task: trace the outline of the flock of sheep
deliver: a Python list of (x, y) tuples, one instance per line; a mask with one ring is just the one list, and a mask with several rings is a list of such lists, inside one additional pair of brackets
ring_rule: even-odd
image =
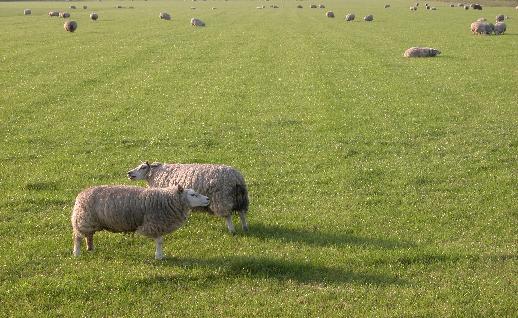
[(103, 230), (114, 232), (135, 232), (154, 239), (156, 244), (155, 259), (163, 259), (163, 235), (173, 232), (184, 224), (192, 209), (206, 209), (212, 214), (225, 218), (227, 228), (230, 233), (236, 233), (231, 217), (234, 211), (239, 214), (243, 231), (248, 231), (247, 214), (249, 206), (248, 190), (244, 179), (239, 171), (229, 166), (210, 164), (166, 164), (145, 162), (127, 173), (129, 180), (146, 180), (148, 188), (134, 186), (108, 185), (91, 187), (79, 193), (76, 199), (71, 218), (73, 233), (73, 256), (79, 256), (82, 238), (86, 238), (87, 250), (94, 250), (93, 237), (95, 232)]

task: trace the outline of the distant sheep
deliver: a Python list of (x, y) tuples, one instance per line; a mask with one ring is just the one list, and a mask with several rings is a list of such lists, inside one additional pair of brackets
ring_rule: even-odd
[(205, 23), (199, 19), (197, 18), (192, 18), (191, 21), (190, 20), (192, 26), (202, 27), (205, 26)]
[(326, 11), (326, 16), (329, 18), (334, 18), (335, 16), (333, 12), (332, 11), (328, 11), (327, 13)]
[(83, 9), (87, 10), (85, 9), (89, 8), (85, 5), (83, 7)]
[(211, 201), (208, 207), (209, 212), (217, 216), (225, 218), (228, 231), (233, 234), (235, 231), (232, 221), (232, 211), (237, 211), (240, 217), (242, 227), (244, 231), (248, 231), (248, 224), (246, 220), (246, 214), (248, 210), (249, 203), (247, 186), (243, 177), (239, 171), (229, 166), (213, 164), (170, 164), (154, 163), (150, 164), (146, 162), (129, 171), (127, 174), (129, 179), (134, 180), (146, 180), (149, 187), (166, 187), (178, 184), (184, 187), (189, 188), (209, 197)]
[(59, 17), (64, 18), (69, 18), (70, 16), (70, 14), (66, 12), (60, 12), (59, 15)]
[(316, 4), (312, 4), (311, 3), (310, 8), (317, 8), (317, 5)]
[(411, 6), (410, 9), (410, 11), (417, 11), (418, 7), (417, 9), (417, 6)]
[(439, 54), (442, 53), (438, 50), (433, 48), (425, 47), (413, 47), (406, 50), (403, 55), (405, 57), (434, 57)]
[(161, 19), (167, 20), (171, 20), (171, 17), (168, 13), (164, 12), (160, 12), (159, 17)]
[(51, 17), (59, 17), (60, 15), (61, 14), (57, 11), (49, 11), (48, 15)]
[(303, 7), (303, 6), (299, 4), (298, 6), (297, 4), (297, 8), (302, 9)]
[(467, 6), (464, 6), (465, 11), (466, 10), (469, 10), (470, 7), (466, 5)]
[(32, 12), (31, 9), (24, 9), (23, 13), (25, 14), (23, 15), (31, 15)]
[(146, 188), (127, 186), (97, 186), (82, 191), (76, 198), (71, 218), (71, 222), (73, 230), (73, 256), (79, 256), (82, 238), (86, 236), (87, 250), (94, 250), (93, 237), (96, 231), (106, 230), (112, 232), (135, 232), (154, 239), (156, 243), (155, 259), (162, 259), (164, 255), (162, 250), (163, 240), (162, 236), (172, 232), (184, 224), (192, 208), (202, 206), (207, 206), (209, 202), (208, 198), (190, 189), (184, 189), (180, 186), (165, 188)]
[(482, 10), (482, 6), (479, 4), (471, 4), (470, 7), (474, 10)]
[(451, 6), (452, 8), (456, 6), (454, 4), (450, 4), (450, 8)]
[(320, 8), (325, 8), (325, 5), (324, 4), (320, 4), (319, 7)]
[(504, 21), (505, 17), (504, 15), (497, 15), (496, 18), (496, 22), (499, 22)]
[(353, 21), (355, 19), (355, 15), (354, 13), (350, 13), (346, 15), (345, 20), (348, 21)]
[(71, 9), (76, 9), (76, 6), (72, 5), (68, 7)]
[(77, 23), (74, 21), (69, 20), (64, 23), (64, 29), (69, 32), (74, 32), (77, 28)]
[(475, 21), (479, 22), (483, 22), (487, 21), (487, 19), (483, 17), (479, 18)]
[(390, 8), (390, 4), (386, 4), (385, 3), (384, 8)]
[(90, 19), (94, 21), (96, 21), (98, 18), (98, 14), (96, 12), (92, 12), (90, 15)]
[(494, 31), (495, 35), (500, 35), (505, 33), (506, 29), (506, 25), (505, 23), (500, 21), (501, 22), (497, 22), (494, 26)]
[(372, 21), (373, 21), (373, 15), (368, 15), (363, 18), (364, 20), (369, 22)]

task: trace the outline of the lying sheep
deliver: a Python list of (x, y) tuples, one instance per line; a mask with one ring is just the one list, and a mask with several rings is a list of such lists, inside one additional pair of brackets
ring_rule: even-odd
[(31, 15), (32, 12), (31, 9), (24, 9), (23, 13), (25, 14), (23, 15)]
[(74, 21), (69, 20), (64, 23), (64, 29), (69, 32), (74, 32), (77, 28), (77, 23)]
[(372, 21), (373, 21), (373, 15), (368, 15), (364, 17), (364, 20), (369, 22)]
[(335, 16), (333, 12), (332, 11), (328, 11), (327, 13), (326, 11), (326, 17), (330, 18), (334, 18)]
[(192, 26), (197, 26), (202, 27), (200, 26), (205, 26), (205, 23), (199, 19), (195, 18), (192, 18), (191, 21), (190, 20)]
[(406, 57), (434, 57), (442, 52), (438, 50), (433, 48), (425, 47), (411, 47), (404, 52), (403, 56)]
[(134, 180), (146, 180), (149, 187), (165, 187), (177, 184), (190, 188), (210, 198), (211, 202), (208, 208), (209, 212), (217, 216), (224, 217), (226, 221), (226, 225), (230, 233), (234, 234), (235, 230), (232, 221), (232, 211), (237, 211), (240, 217), (243, 230), (247, 232), (248, 228), (246, 217), (249, 205), (248, 192), (247, 187), (243, 177), (239, 171), (231, 167), (223, 165), (207, 164), (170, 164), (154, 163), (150, 164), (147, 162), (138, 166), (127, 173), (129, 179)]
[(94, 21), (96, 21), (98, 18), (98, 14), (96, 12), (92, 12), (90, 15), (90, 19)]
[(106, 230), (112, 232), (135, 232), (154, 239), (156, 243), (155, 259), (163, 259), (162, 245), (163, 241), (162, 236), (176, 230), (184, 224), (192, 208), (200, 206), (207, 206), (209, 202), (208, 198), (190, 189), (184, 189), (180, 186), (168, 188), (144, 188), (128, 186), (98, 186), (84, 190), (77, 196), (71, 218), (74, 245), (73, 256), (79, 256), (82, 238), (86, 236), (87, 250), (94, 250), (93, 237), (96, 231)]
[(501, 14), (502, 15), (497, 15), (496, 18), (496, 22), (499, 22), (504, 21), (505, 17), (505, 16)]
[(506, 24), (503, 22), (497, 22), (494, 26), (494, 31), (495, 35), (500, 35), (505, 33), (506, 29)]
[(346, 21), (353, 21), (355, 18), (355, 14), (353, 13), (349, 13), (351, 14), (347, 14), (345, 18)]
[(59, 17), (60, 13), (57, 11), (49, 11), (48, 15), (51, 17)]
[(168, 13), (164, 12), (160, 12), (159, 16), (161, 20), (162, 19), (167, 20), (171, 20), (171, 16)]

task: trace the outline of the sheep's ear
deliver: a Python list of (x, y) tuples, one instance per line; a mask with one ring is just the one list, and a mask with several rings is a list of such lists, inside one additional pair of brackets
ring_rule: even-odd
[(150, 165), (148, 161), (145, 161), (145, 163), (147, 166), (151, 166)]
[(180, 185), (178, 185), (178, 192), (182, 193), (184, 190), (184, 188)]

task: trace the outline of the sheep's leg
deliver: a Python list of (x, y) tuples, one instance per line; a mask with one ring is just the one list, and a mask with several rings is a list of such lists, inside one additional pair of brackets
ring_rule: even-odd
[(248, 224), (246, 218), (246, 212), (244, 211), (239, 211), (239, 214), (242, 226), (243, 231), (247, 232), (249, 229)]
[(79, 256), (80, 254), (80, 250), (82, 238), (81, 234), (74, 232), (73, 237), (73, 245), (74, 243), (73, 251), (73, 255), (75, 256)]
[(94, 249), (93, 237), (94, 233), (90, 233), (86, 235), (87, 249), (87, 251), (93, 251)]
[(226, 225), (229, 232), (233, 235), (235, 234), (235, 229), (232, 220), (232, 215), (230, 214), (226, 216), (225, 217)]
[(163, 244), (163, 238), (161, 237), (157, 237), (159, 238), (155, 238), (156, 245), (155, 258), (155, 259), (159, 260), (163, 259), (164, 255), (163, 254), (163, 248), (162, 250)]

